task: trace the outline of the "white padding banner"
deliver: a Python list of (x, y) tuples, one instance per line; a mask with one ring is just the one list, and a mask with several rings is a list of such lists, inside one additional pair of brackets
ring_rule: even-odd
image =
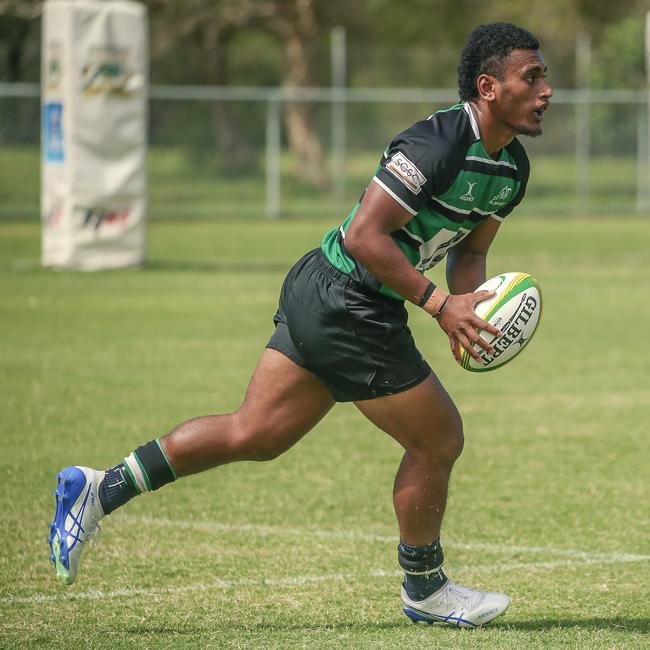
[(42, 153), (41, 202), (43, 231), (42, 262), (46, 266), (88, 270), (97, 270), (140, 265), (145, 261), (146, 241), (146, 160), (147, 138), (148, 51), (147, 12), (142, 4), (125, 0), (49, 0), (44, 3), (42, 41)]

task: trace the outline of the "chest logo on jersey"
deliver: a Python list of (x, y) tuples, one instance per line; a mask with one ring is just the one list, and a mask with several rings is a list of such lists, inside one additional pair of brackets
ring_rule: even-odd
[(401, 152), (395, 152), (390, 160), (386, 165), (386, 169), (409, 189), (412, 193), (417, 194), (421, 191), (421, 187), (425, 184), (427, 180), (417, 166), (413, 163)]
[(489, 204), (495, 206), (500, 206), (504, 205), (507, 201), (511, 192), (512, 192), (512, 187), (506, 186), (501, 189), (499, 193), (494, 196), (490, 199)]
[(477, 182), (473, 183), (469, 181), (464, 181), (467, 183), (468, 187), (467, 192), (459, 197), (460, 200), (468, 202), (470, 201), (474, 202), (474, 196), (472, 195), (472, 191)]

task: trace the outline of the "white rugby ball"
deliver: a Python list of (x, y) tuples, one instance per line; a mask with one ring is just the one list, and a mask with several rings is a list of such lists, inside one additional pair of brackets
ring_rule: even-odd
[(498, 337), (483, 330), (479, 330), (479, 335), (492, 344), (495, 351), (493, 355), (489, 354), (475, 342), (473, 347), (481, 356), (480, 363), (471, 357), (469, 353), (461, 347), (461, 358), (460, 365), (465, 369), (472, 372), (485, 372), (501, 367), (518, 355), (530, 341), (538, 326), (542, 311), (542, 297), (540, 288), (536, 280), (527, 273), (507, 272), (491, 278), (475, 290), (497, 291), (494, 297), (477, 304), (474, 311), (481, 318), (487, 321), (501, 331), (502, 336)]

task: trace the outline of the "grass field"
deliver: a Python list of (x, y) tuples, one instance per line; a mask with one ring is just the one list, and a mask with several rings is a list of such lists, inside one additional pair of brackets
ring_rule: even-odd
[(498, 372), (474, 376), (455, 366), (442, 332), (421, 312), (412, 311), (412, 325), (421, 348), (465, 416), (466, 448), (454, 472), (443, 538), (450, 576), (464, 585), (507, 591), (514, 601), (507, 615), (486, 629), (473, 632), (411, 625), (400, 611), (396, 557), (397, 533), (389, 494), (401, 453), (396, 444), (365, 421), (353, 406), (341, 405), (289, 453), (268, 464), (236, 464), (183, 480), (152, 495), (143, 496), (105, 520), (103, 541), (85, 555), (78, 582), (67, 589), (57, 582), (49, 562), (46, 541), (56, 470), (69, 463), (111, 466), (135, 447), (191, 416), (236, 408), (270, 330), (279, 286), (291, 262), (318, 240), (328, 222), (158, 222), (150, 229), (150, 264), (146, 270), (82, 274), (39, 269), (39, 227), (31, 223), (0, 223), (0, 489), (3, 517), (0, 538), (0, 647), (5, 648), (424, 648), (649, 648), (650, 520), (649, 468), (650, 386), (645, 338), (650, 320), (650, 224), (642, 219), (554, 220), (512, 217), (495, 244), (488, 271), (525, 270), (537, 276), (544, 290), (545, 314), (536, 339), (522, 357)]

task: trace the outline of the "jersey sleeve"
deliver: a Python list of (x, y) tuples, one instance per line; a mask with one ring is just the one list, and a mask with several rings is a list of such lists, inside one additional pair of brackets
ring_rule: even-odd
[[(400, 205), (413, 215), (417, 214), (431, 196), (441, 193), (450, 185), (459, 169), (452, 170), (457, 163), (454, 159), (455, 142), (450, 133), (443, 132), (440, 124), (433, 120), (423, 120), (396, 136), (385, 151), (378, 169), (373, 180), (395, 199)], [(460, 165), (464, 156), (464, 151), (460, 159)]]
[(498, 220), (502, 220), (513, 211), (516, 206), (521, 202), (525, 194), (530, 173), (530, 162), (523, 146), (516, 138), (508, 146), (509, 151), (515, 161), (519, 175), (520, 186), (518, 191), (510, 202), (496, 212), (493, 216)]

